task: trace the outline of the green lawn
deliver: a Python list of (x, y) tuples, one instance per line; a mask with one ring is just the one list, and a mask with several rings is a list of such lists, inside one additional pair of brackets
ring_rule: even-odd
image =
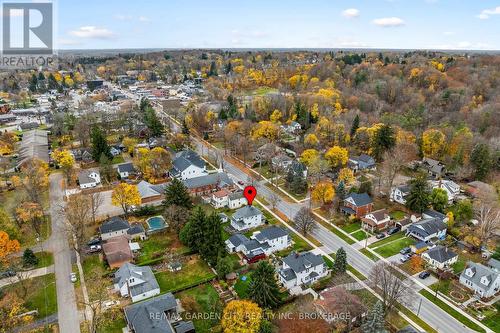
[(401, 231), (400, 231), (381, 240), (371, 244), (367, 247), (373, 248), (381, 246), (400, 238), (404, 237), (404, 233)]
[(98, 333), (118, 333), (122, 332), (122, 328), (126, 327), (127, 325), (126, 321), (123, 314), (121, 312), (119, 316), (117, 314), (116, 318), (109, 319), (102, 327), (97, 330)]
[(162, 293), (171, 292), (185, 288), (210, 279), (215, 277), (215, 275), (205, 262), (198, 258), (194, 258), (189, 262), (183, 264), (181, 271), (176, 272), (164, 271), (155, 273), (158, 282)]
[(411, 238), (404, 237), (393, 242), (385, 245), (381, 247), (374, 249), (375, 252), (379, 254), (385, 258), (392, 256), (398, 253), (402, 249), (411, 245), (415, 245), (415, 240)]
[(366, 239), (367, 237), (367, 235), (365, 231), (363, 230), (359, 230), (355, 232), (350, 235), (360, 241)]
[(493, 305), (495, 306), (497, 310), (495, 314), (488, 316), (482, 321), (483, 323), (484, 324), (490, 328), (495, 332), (500, 332), (500, 302), (497, 302)]
[(100, 260), (99, 255), (94, 255), (84, 256), (82, 263), (82, 267), (85, 277), (89, 277), (91, 273), (91, 272), (95, 270), (98, 274), (103, 275), (109, 272), (109, 271), (106, 267), (103, 261)]
[[(235, 283), (234, 288), (239, 297), (243, 299), (248, 298), (248, 288), (251, 281), (251, 274), (247, 273), (248, 274), (244, 275), (238, 277), (238, 281)], [(244, 282), (242, 279), (245, 275), (246, 279)]]
[[(43, 276), (31, 278), (28, 287), (28, 291), (26, 297), (23, 298), (25, 302), (24, 305), (28, 311), (38, 310), (38, 314), (35, 318), (43, 318), (57, 312), (57, 300), (55, 278), (55, 274), (51, 273)], [(4, 287), (3, 292), (11, 291), (16, 293), (20, 297), (25, 296), (21, 294), (23, 289), (18, 281), (17, 283)]]
[(349, 223), (342, 226), (340, 228), (348, 233), (351, 233), (357, 230), (361, 229), (361, 223), (359, 222), (355, 222), (357, 223)]
[(451, 307), (441, 300), (437, 298), (432, 294), (426, 290), (422, 290), (418, 292), (431, 301), (460, 322), (470, 328), (476, 331), (480, 332), (484, 332), (484, 330), (476, 324)]
[(403, 219), (405, 216), (405, 212), (399, 210), (395, 210), (397, 211), (394, 211), (389, 214), (391, 218), (397, 221)]
[(112, 162), (111, 160), (112, 164), (120, 164), (125, 162), (124, 157), (122, 155), (118, 155), (118, 156), (113, 157)]
[(334, 264), (334, 262), (327, 257), (326, 256), (322, 256), (325, 262), (328, 267), (328, 268), (332, 269)]
[(39, 261), (35, 268), (39, 268), (46, 267), (50, 266), (54, 264), (54, 258), (52, 253), (51, 252), (47, 252), (44, 251), (40, 252), (35, 253), (35, 254)]
[(374, 261), (378, 261), (379, 259), (376, 255), (371, 252), (366, 248), (364, 248), (359, 251), (369, 258)]
[[(167, 249), (170, 249), (175, 241), (173, 238), (176, 237), (172, 234), (168, 234), (163, 232), (154, 234), (144, 241), (140, 241), (140, 255), (136, 259), (136, 263), (139, 265), (147, 262), (154, 259), (162, 258), (165, 254)], [(178, 253), (185, 253), (189, 251), (189, 249), (179, 244), (176, 244), (180, 246), (178, 249)]]
[[(198, 313), (210, 313), (214, 312), (220, 302), (218, 294), (214, 287), (210, 284), (207, 283), (176, 294), (175, 296), (182, 301), (185, 301), (191, 297), (196, 303), (195, 309), (185, 309), (187, 312), (192, 311)], [(193, 319), (193, 323), (195, 327), (196, 332), (211, 332), (211, 329), (219, 323), (216, 317), (212, 319)]]
[(361, 280), (365, 280), (367, 279), (362, 273), (358, 271), (350, 265), (348, 265), (347, 268), (347, 270), (357, 277), (357, 278)]

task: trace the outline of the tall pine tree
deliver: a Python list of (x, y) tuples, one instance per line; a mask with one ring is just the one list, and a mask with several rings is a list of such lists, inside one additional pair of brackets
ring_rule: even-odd
[(93, 126), (91, 133), (92, 155), (94, 161), (99, 161), (102, 155), (111, 160), (113, 157), (110, 151), (110, 148), (107, 142), (106, 137), (102, 130), (97, 126)]
[(361, 328), (363, 333), (387, 333), (387, 330), (385, 328), (385, 321), (384, 317), (385, 317), (383, 305), (381, 301), (378, 301), (369, 313), (366, 319)]
[(340, 247), (337, 251), (333, 266), (333, 269), (335, 273), (345, 273), (347, 268), (347, 256), (346, 251), (342, 248), (344, 247)]
[(167, 207), (171, 205), (176, 205), (188, 209), (192, 209), (192, 200), (186, 187), (179, 179), (175, 178), (171, 182), (165, 189), (165, 198), (163, 202), (163, 206)]
[(276, 281), (274, 268), (266, 261), (260, 261), (251, 276), (252, 276), (248, 291), (249, 297), (259, 305), (264, 308), (275, 308), (279, 303), (279, 287)]
[(410, 181), (410, 189), (409, 193), (406, 198), (406, 207), (416, 212), (421, 213), (428, 208), (430, 201), (430, 196), (431, 192), (426, 179), (422, 174), (416, 178)]
[(350, 132), (351, 139), (355, 136), (356, 132), (359, 127), (360, 123), (360, 118), (358, 114), (357, 113), (354, 119), (351, 127)]

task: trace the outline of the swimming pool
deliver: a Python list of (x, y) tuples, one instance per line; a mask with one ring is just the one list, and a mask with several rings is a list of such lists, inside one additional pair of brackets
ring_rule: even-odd
[(150, 233), (165, 229), (167, 226), (167, 225), (164, 218), (161, 216), (155, 216), (150, 218), (149, 217), (146, 221), (148, 226), (148, 233)]

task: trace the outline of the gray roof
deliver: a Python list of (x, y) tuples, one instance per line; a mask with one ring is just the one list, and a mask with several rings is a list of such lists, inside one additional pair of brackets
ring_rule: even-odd
[(218, 184), (218, 186), (222, 188), (224, 187), (233, 185), (233, 181), (229, 178), (227, 174), (222, 172), (223, 173), (215, 173), (203, 176), (193, 178), (189, 179), (183, 180), (184, 185), (189, 189), (192, 189), (205, 186)]
[(350, 195), (346, 197), (346, 199), (351, 198), (352, 198), (356, 205), (357, 207), (367, 205), (373, 203), (373, 201), (371, 197), (366, 193), (351, 193)]
[(237, 247), (242, 244), (249, 241), (249, 240), (246, 236), (242, 234), (237, 233), (229, 237), (228, 241), (235, 247)]
[(119, 217), (115, 216), (116, 217), (112, 217), (106, 221), (99, 227), (100, 231), (101, 234), (106, 233), (113, 232), (121, 230), (129, 229), (131, 227), (130, 226), (129, 222)]
[(443, 222), (446, 217), (446, 215), (437, 211), (433, 210), (427, 210), (423, 212), (423, 216), (430, 218), (437, 218), (441, 220)]
[(132, 163), (128, 162), (130, 163), (126, 163), (120, 164), (118, 166), (118, 172), (126, 172), (130, 173), (135, 172), (135, 169)]
[(430, 258), (440, 263), (444, 263), (449, 260), (457, 256), (457, 254), (450, 250), (446, 247), (441, 245), (438, 245), (430, 249), (425, 252)]
[(367, 164), (375, 164), (375, 160), (370, 156), (365, 154), (361, 154), (360, 156), (354, 156), (350, 158), (351, 160), (359, 162), (360, 161)]
[(140, 234), (145, 232), (145, 230), (141, 223), (134, 223), (130, 225), (130, 227), (127, 232), (130, 235)]
[[(494, 287), (494, 283), (491, 283), (497, 278), (500, 273), (494, 270), (479, 263), (472, 262), (468, 261), (466, 268), (461, 274), (460, 277), (469, 281), (474, 285), (480, 288), (485, 291), (487, 291)], [(486, 276), (490, 279), (490, 284), (487, 286), (481, 283), (481, 277)], [(476, 273), (472, 277), (468, 276), (466, 272), (469, 267)]]
[(492, 258), (490, 258), (487, 263), (490, 267), (500, 272), (500, 261), (496, 259)]
[(285, 236), (287, 236), (290, 234), (284, 228), (276, 226), (271, 226), (269, 227), (264, 229), (259, 232), (259, 233), (255, 234), (254, 238), (260, 242), (264, 242), (278, 238)]
[(19, 153), (19, 159), (18, 166), (22, 164), (30, 159), (35, 158), (39, 159), (45, 162), (49, 162), (48, 141), (48, 132), (43, 130), (32, 130), (24, 133), (20, 146)]
[(192, 150), (188, 149), (177, 153), (172, 163), (174, 168), (178, 171), (181, 172), (188, 168), (188, 167), (192, 165), (196, 166), (200, 168), (204, 168), (206, 164), (204, 160), (200, 158), (198, 154)]
[(233, 219), (238, 221), (243, 219), (248, 218), (253, 216), (262, 215), (262, 212), (257, 208), (253, 206), (248, 205), (238, 209), (232, 216)]
[(229, 197), (230, 200), (235, 200), (240, 199), (244, 197), (242, 191), (235, 191), (237, 192), (230, 193), (228, 197)]
[(144, 281), (145, 282), (137, 285), (129, 286), (129, 292), (131, 296), (139, 295), (150, 291), (155, 289), (159, 289), (159, 285), (153, 273), (152, 269), (148, 266), (137, 266), (133, 264), (129, 263), (124, 263), (115, 273), (114, 283), (118, 284), (120, 288), (125, 284), (129, 278), (136, 278)]
[(307, 266), (315, 267), (316, 266), (321, 265), (325, 263), (323, 257), (320, 255), (313, 254), (312, 252), (308, 252), (298, 253), (293, 252), (283, 259), (283, 262), (287, 264), (294, 272), (298, 273), (303, 271), (307, 269), (306, 265)]
[(98, 174), (99, 174), (99, 171), (89, 170), (81, 170), (78, 175), (78, 180), (79, 184), (86, 184), (93, 183), (96, 181), (95, 179), (90, 177), (89, 175), (94, 172)]
[(160, 195), (164, 193), (165, 188), (165, 184), (154, 185), (144, 180), (140, 182), (137, 185), (138, 190), (142, 199), (146, 198)]
[(422, 161), (422, 165), (427, 169), (437, 174), (441, 174), (444, 171), (445, 167), (441, 162), (430, 158), (424, 157)]
[(169, 311), (175, 311), (178, 303), (172, 293), (168, 293), (140, 302), (130, 305), (124, 309), (127, 321), (135, 333), (173, 333), (175, 332), (165, 313)]
[(418, 235), (424, 238), (439, 232), (447, 229), (447, 225), (438, 218), (432, 218), (426, 219), (420, 221), (413, 224), (408, 227), (408, 231)]
[(296, 275), (294, 271), (290, 268), (285, 268), (287, 269), (280, 270), (279, 274), (287, 281), (288, 281), (292, 280), (296, 278)]

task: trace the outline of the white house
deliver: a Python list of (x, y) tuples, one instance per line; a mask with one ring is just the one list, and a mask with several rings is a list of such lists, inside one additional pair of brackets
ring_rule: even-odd
[(257, 227), (263, 224), (264, 220), (262, 212), (254, 206), (248, 205), (238, 209), (231, 218), (231, 226), (235, 229), (239, 231), (245, 230)]
[(244, 234), (235, 234), (225, 241), (227, 252), (240, 252), (247, 256), (253, 252), (262, 252), (269, 256), (272, 253), (286, 249), (288, 247), (292, 244), (291, 238), (285, 229), (277, 226), (272, 226), (259, 231), (255, 231), (249, 240)]
[(282, 260), (282, 266), (278, 271), (278, 276), (281, 283), (288, 289), (304, 285), (309, 285), (328, 275), (329, 271), (323, 258), (321, 255), (310, 252), (297, 253), (293, 252)]
[(129, 177), (131, 175), (135, 173), (135, 169), (132, 163), (129, 162), (129, 163), (118, 164), (117, 171), (120, 176), (121, 179), (125, 179)]
[(83, 170), (79, 172), (78, 179), (81, 190), (82, 189), (92, 188), (97, 186), (97, 185), (101, 183), (101, 180), (99, 172), (94, 170)]
[(133, 303), (134, 302), (140, 301), (160, 294), (160, 287), (150, 267), (148, 266), (137, 266), (130, 263), (124, 263), (115, 273), (114, 284), (115, 290), (119, 292), (122, 297), (130, 297)]
[(408, 185), (399, 185), (401, 186), (393, 187), (391, 188), (390, 199), (392, 201), (404, 205), (406, 204), (406, 197), (410, 192), (410, 186)]
[(247, 199), (243, 196), (243, 192), (242, 191), (238, 191), (232, 193), (228, 195), (228, 208), (232, 209), (236, 209), (248, 204)]
[(460, 186), (454, 182), (450, 180), (432, 180), (428, 182), (430, 183), (429, 184), (432, 189), (439, 188), (445, 190), (448, 196), (449, 203), (452, 203), (455, 199), (460, 193)]
[(121, 236), (125, 236), (130, 228), (129, 222), (117, 216), (113, 216), (102, 224), (99, 229), (101, 236), (101, 240), (106, 240), (114, 237)]
[(183, 180), (190, 179), (207, 175), (206, 164), (204, 160), (195, 152), (191, 150), (184, 150), (176, 154), (172, 162), (172, 168), (169, 173), (171, 177), (177, 178)]
[(480, 263), (468, 262), (466, 269), (461, 273), (459, 280), (461, 284), (474, 291), (476, 295), (482, 298), (488, 298), (497, 294), (500, 289), (500, 272), (499, 272), (493, 268), (488, 267), (481, 264)]
[(425, 242), (433, 238), (442, 239), (446, 236), (447, 226), (443, 221), (438, 218), (431, 218), (429, 219), (425, 219), (415, 223), (411, 224), (406, 230), (406, 235), (411, 236), (421, 241)]
[(220, 190), (212, 193), (212, 195), (210, 201), (212, 205), (215, 209), (226, 207), (228, 204), (230, 192), (226, 189), (224, 188)]
[(450, 268), (453, 264), (457, 262), (458, 258), (458, 255), (446, 247), (441, 245), (436, 246), (431, 248), (425, 252), (421, 254), (422, 259), (426, 261), (429, 265), (435, 268), (440, 269)]

